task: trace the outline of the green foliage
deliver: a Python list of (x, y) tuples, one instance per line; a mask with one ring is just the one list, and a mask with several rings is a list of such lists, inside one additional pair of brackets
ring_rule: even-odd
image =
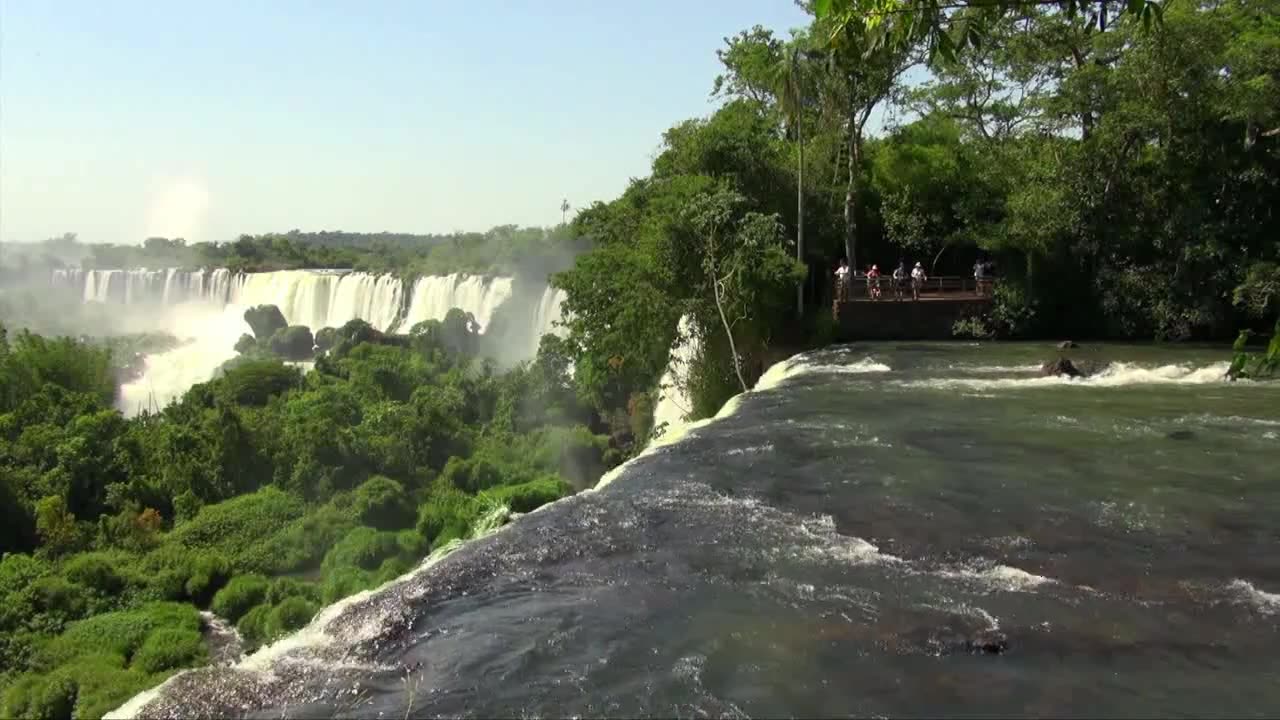
[(228, 368), (217, 384), (218, 389), (223, 397), (231, 403), (250, 406), (264, 406), (271, 397), (298, 387), (301, 381), (301, 376), (297, 369), (283, 365), (278, 360), (266, 359), (255, 360), (250, 359), (237, 362)]
[(454, 539), (461, 539), (467, 537), (471, 526), (480, 513), (480, 507), (474, 498), (449, 486), (441, 486), (433, 490), (427, 502), (420, 506), (416, 528), (418, 532), (434, 549)]
[(272, 609), (265, 622), (266, 631), (269, 637), (275, 638), (303, 627), (314, 617), (317, 609), (315, 605), (305, 598), (298, 596), (291, 596), (282, 601)]
[(349, 533), (331, 549), (324, 559), (322, 567), (327, 571), (343, 567), (354, 567), (369, 570), (375, 569), (386, 559), (399, 553), (400, 549), (395, 532), (379, 531), (369, 527), (357, 527)]
[(1234, 345), (1234, 356), (1227, 375), (1232, 379), (1249, 379), (1260, 380), (1273, 378), (1280, 374), (1280, 320), (1277, 320), (1272, 337), (1264, 350), (1258, 353), (1252, 353), (1247, 350), (1247, 343), (1252, 333), (1246, 330), (1241, 333)]
[(391, 530), (403, 528), (413, 524), (415, 515), (414, 507), (404, 488), (400, 483), (382, 476), (374, 476), (354, 490), (353, 508), (360, 523), (380, 530)]
[(251, 609), (265, 600), (271, 585), (266, 577), (254, 574), (236, 576), (214, 595), (211, 607), (213, 612), (233, 623), (237, 621)]
[(133, 657), (130, 665), (146, 673), (153, 673), (195, 665), (204, 661), (207, 653), (201, 634), (197, 631), (184, 628), (161, 628), (151, 633)]

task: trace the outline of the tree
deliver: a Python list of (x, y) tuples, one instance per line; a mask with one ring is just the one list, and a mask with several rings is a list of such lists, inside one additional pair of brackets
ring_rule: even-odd
[[(804, 116), (812, 95), (812, 67), (803, 38), (796, 38), (773, 69), (773, 81), (780, 108), (785, 115), (794, 135), (797, 149), (797, 179), (796, 260), (801, 263), (805, 263), (804, 227), (805, 223), (804, 206), (805, 187), (804, 178)], [(797, 301), (796, 313), (798, 318), (803, 317), (804, 309), (804, 288), (803, 280), (797, 284)]]

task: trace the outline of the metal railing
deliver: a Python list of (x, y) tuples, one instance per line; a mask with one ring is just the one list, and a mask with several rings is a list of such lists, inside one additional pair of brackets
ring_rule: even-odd
[[(890, 300), (901, 298), (910, 300), (914, 297), (911, 278), (896, 280), (891, 277), (867, 278), (864, 274), (850, 278), (847, 295), (841, 296), (839, 282), (834, 285), (834, 295), (838, 300), (851, 301)], [(962, 299), (991, 297), (996, 279), (992, 278), (977, 279), (971, 276), (937, 276), (927, 278), (921, 283), (918, 293), (922, 299), (938, 299), (945, 298)]]

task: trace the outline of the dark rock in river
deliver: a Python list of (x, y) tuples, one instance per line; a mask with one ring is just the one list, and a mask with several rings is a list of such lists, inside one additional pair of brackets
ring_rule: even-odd
[(1058, 349), (1061, 350), (1075, 349), (1079, 347), (1074, 341), (1067, 340), (1058, 344)]
[(1195, 438), (1194, 432), (1189, 430), (1178, 430), (1167, 433), (1166, 438), (1174, 440), (1191, 440)]
[(1043, 376), (1057, 376), (1078, 377), (1082, 375), (1081, 371), (1068, 359), (1064, 358), (1060, 358), (1044, 363), (1041, 367), (1040, 371)]
[(1089, 360), (1078, 361), (1074, 362), (1064, 357), (1061, 357), (1045, 363), (1041, 367), (1040, 372), (1042, 376), (1065, 376), (1073, 378), (1093, 376), (1108, 368), (1108, 363)]

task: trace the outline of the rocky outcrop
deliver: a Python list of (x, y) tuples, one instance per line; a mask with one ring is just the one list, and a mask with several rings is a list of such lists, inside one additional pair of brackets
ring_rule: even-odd
[(302, 325), (294, 325), (278, 330), (270, 338), (269, 345), (271, 352), (285, 359), (295, 361), (302, 361), (311, 360), (314, 356), (315, 339), (309, 327)]
[(277, 332), (288, 326), (287, 320), (276, 305), (258, 305), (245, 311), (244, 318), (258, 340), (268, 340)]

